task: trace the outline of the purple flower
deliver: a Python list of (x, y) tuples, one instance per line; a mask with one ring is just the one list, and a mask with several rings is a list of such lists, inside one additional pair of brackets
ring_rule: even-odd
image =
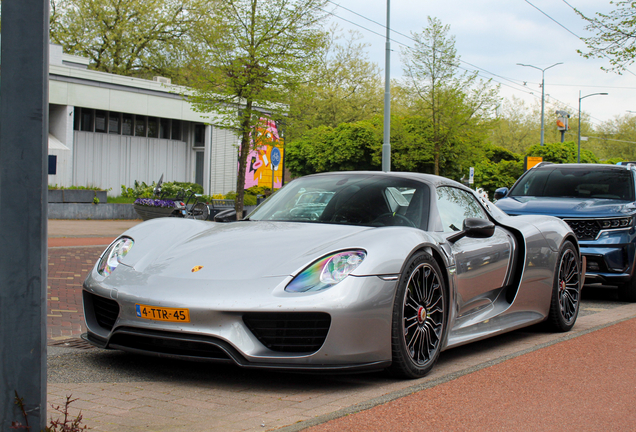
[(175, 203), (171, 200), (163, 200), (148, 198), (139, 198), (133, 203), (138, 205), (147, 206), (167, 208), (175, 208)]

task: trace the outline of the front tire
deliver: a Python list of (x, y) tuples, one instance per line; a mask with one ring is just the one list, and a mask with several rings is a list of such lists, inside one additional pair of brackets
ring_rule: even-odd
[(388, 370), (392, 375), (404, 378), (419, 378), (428, 374), (437, 361), (441, 351), (441, 346), (446, 327), (447, 295), (441, 270), (437, 263), (430, 254), (421, 252), (415, 255), (410, 259), (400, 278), (394, 303), (392, 319), (392, 363)]
[(567, 332), (573, 327), (578, 315), (580, 302), (581, 282), (580, 260), (576, 249), (570, 241), (566, 241), (562, 246), (559, 255), (554, 281), (550, 310), (548, 320), (548, 324), (551, 330), (558, 332)]

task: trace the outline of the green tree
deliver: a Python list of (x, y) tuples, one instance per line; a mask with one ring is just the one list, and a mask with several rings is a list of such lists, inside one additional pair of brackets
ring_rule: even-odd
[(601, 159), (621, 159), (629, 161), (636, 161), (636, 117), (632, 113), (627, 115), (617, 116), (613, 119), (602, 123), (595, 131), (594, 135), (597, 139), (592, 139), (587, 142), (587, 147), (594, 151)]
[[(392, 170), (398, 171), (432, 173), (434, 169), (434, 165), (432, 137), (432, 124), (429, 117), (419, 116), (400, 116), (394, 115), (391, 119), (391, 164)], [(383, 132), (383, 117), (378, 116), (374, 121), (378, 129)]]
[[(494, 126), (489, 134), (489, 139), (491, 143), (518, 153), (525, 153), (526, 149), (535, 144), (540, 143), (541, 106), (539, 100), (529, 106), (522, 100), (513, 96), (511, 100), (504, 99), (498, 108)], [(556, 127), (556, 116), (555, 111), (562, 108), (548, 103), (545, 110), (545, 142), (560, 142), (561, 134)], [(565, 137), (569, 140), (577, 136), (577, 119), (569, 118), (570, 131), (566, 131)], [(588, 129), (592, 127), (584, 117), (582, 124), (582, 129)]]
[(286, 148), (286, 166), (295, 177), (319, 172), (334, 171), (363, 170), (378, 170), (380, 166), (379, 152), (381, 151), (382, 133), (375, 125), (368, 121), (362, 121), (354, 123), (343, 123), (334, 128), (327, 126), (320, 126), (307, 131), (302, 138), (289, 143)]
[[(563, 143), (547, 143), (543, 146), (536, 144), (527, 149), (526, 156), (539, 156), (543, 158), (543, 161), (557, 163), (576, 163), (577, 161), (578, 147), (576, 142), (565, 142)], [(581, 149), (581, 163), (600, 163), (600, 161), (593, 152), (585, 149)]]
[(325, 15), (321, 12), (326, 0), (226, 0), (213, 3), (212, 12), (216, 26), (207, 33), (202, 31), (200, 41), (204, 55), (200, 60), (202, 73), (195, 82), (196, 92), (190, 95), (194, 108), (202, 112), (215, 112), (218, 116), (218, 124), (236, 130), (240, 136), (236, 208), (238, 217), (242, 216), (245, 177), (247, 158), (250, 150), (259, 144), (252, 139), (254, 129), (263, 117), (281, 119), (287, 110), (291, 93), (304, 81), (307, 71), (312, 69), (315, 53), (324, 45), (325, 33), (320, 25)]
[(587, 23), (586, 29), (595, 35), (583, 39), (587, 46), (587, 52), (577, 51), (586, 58), (607, 58), (612, 66), (608, 69), (621, 73), (627, 66), (632, 64), (636, 55), (636, 1), (630, 0), (610, 1), (610, 3), (615, 5), (616, 9), (607, 14), (598, 12), (592, 17), (585, 16), (581, 11), (574, 9)]
[[(465, 135), (483, 134), (489, 127), (487, 120), (498, 103), (498, 89), (490, 87), (489, 82), (477, 81), (477, 74), (457, 74), (459, 59), (455, 47), (455, 37), (447, 35), (451, 27), (442, 25), (440, 20), (428, 17), (428, 26), (420, 33), (413, 33), (414, 47), (403, 50), (402, 55), (407, 85), (418, 100), (415, 105), (420, 114), (431, 117), (432, 133), (431, 132), (434, 174), (440, 175), (444, 147), (454, 147), (454, 150), (460, 150), (459, 146), (470, 141)], [(462, 151), (450, 151), (454, 158)]]
[(148, 78), (154, 75), (174, 76), (174, 62), (179, 63), (179, 54), (189, 40), (189, 33), (202, 23), (207, 16), (206, 7), (207, 2), (203, 0), (51, 0), (50, 29), (51, 42), (62, 45), (64, 52), (87, 57), (91, 60), (90, 68), (100, 71), (123, 75)]
[(292, 140), (300, 137), (306, 130), (319, 126), (335, 127), (342, 123), (350, 123), (371, 118), (375, 115), (382, 112), (383, 106), (382, 98), (383, 88), (378, 66), (369, 60), (366, 51), (367, 44), (360, 43), (361, 35), (356, 32), (350, 32), (347, 37), (343, 36), (337, 28), (332, 28), (326, 43), (320, 50), (316, 58), (315, 67), (307, 74), (307, 82), (300, 86), (292, 96), (290, 111), (287, 123), (287, 139)]
[(523, 173), (523, 158), (520, 154), (514, 153), (502, 147), (491, 145), (486, 145), (484, 149), (484, 157), (475, 164), (475, 186), (483, 189), (487, 192), (492, 200), (494, 192), (498, 187), (511, 187), (514, 183)]

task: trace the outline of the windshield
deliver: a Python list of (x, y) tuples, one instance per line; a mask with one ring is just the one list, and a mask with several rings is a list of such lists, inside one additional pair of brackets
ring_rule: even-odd
[(428, 187), (424, 184), (415, 181), (394, 177), (361, 174), (349, 175), (335, 174), (307, 177), (295, 180), (280, 190), (249, 215), (249, 220), (285, 221), (346, 224), (368, 226), (388, 226), (392, 225), (424, 228), (428, 218)]
[(613, 199), (617, 200), (634, 201), (634, 184), (630, 170), (605, 169), (597, 167), (587, 168), (558, 167), (554, 169), (534, 169), (521, 178), (517, 184), (513, 187), (508, 196), (560, 197)]

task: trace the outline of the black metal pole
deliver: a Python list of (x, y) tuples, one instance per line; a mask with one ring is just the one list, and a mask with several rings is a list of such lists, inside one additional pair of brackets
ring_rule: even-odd
[[(0, 431), (9, 430), (12, 421), (26, 425), (27, 421), (32, 431), (45, 429), (46, 423), (46, 303), (47, 271), (47, 206), (48, 86), (48, 56), (49, 0), (6, 0), (2, 2), (0, 108), (0, 377)], [(19, 406), (15, 404), (15, 394), (22, 398), (27, 416), (25, 420)]]

